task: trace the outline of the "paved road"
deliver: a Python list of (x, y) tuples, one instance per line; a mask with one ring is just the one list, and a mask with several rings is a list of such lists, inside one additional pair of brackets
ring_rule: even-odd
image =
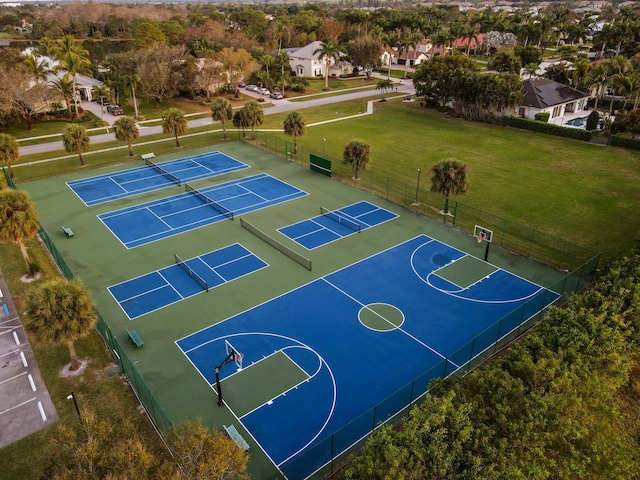
[[(270, 100), (274, 105), (265, 108), (265, 114), (267, 115), (302, 109), (312, 108), (316, 106), (375, 96), (381, 93), (374, 89), (367, 89), (350, 92), (339, 95), (327, 96), (316, 98), (310, 95), (308, 100), (294, 102), (287, 99), (277, 100)], [(20, 147), (20, 156), (63, 150), (62, 140)], [(91, 145), (114, 141), (115, 137), (113, 133), (106, 133), (91, 136)], [(140, 125), (140, 136), (152, 135), (162, 133), (162, 126), (148, 126)], [(411, 81), (402, 81), (402, 84), (395, 88), (395, 92), (406, 94), (414, 94), (415, 90)], [(201, 118), (188, 121), (189, 128), (205, 126), (215, 124), (210, 118)], [(90, 110), (99, 117), (101, 116), (100, 105), (90, 102), (83, 102), (83, 108)], [(104, 121), (113, 123), (117, 118), (104, 111)], [(246, 94), (251, 94), (254, 92), (242, 92)], [(253, 94), (257, 98), (261, 97), (257, 94)]]

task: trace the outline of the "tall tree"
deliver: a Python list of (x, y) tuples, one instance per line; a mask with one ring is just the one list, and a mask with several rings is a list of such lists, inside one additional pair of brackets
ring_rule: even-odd
[(319, 55), (319, 59), (324, 59), (325, 67), (325, 89), (329, 90), (328, 89), (328, 81), (329, 71), (332, 64), (331, 61), (332, 59), (336, 64), (340, 58), (341, 51), (337, 44), (331, 39), (327, 39), (326, 41), (320, 43), (320, 45), (317, 49), (313, 51), (313, 55)]
[(400, 30), (393, 30), (395, 31), (388, 32), (382, 35), (382, 39), (385, 44), (389, 47), (389, 55), (388, 74), (387, 79), (390, 79), (392, 60), (391, 56), (394, 54), (395, 49), (399, 48), (401, 41)]
[(242, 137), (244, 138), (246, 137), (246, 133), (245, 129), (249, 127), (248, 120), (246, 114), (246, 110), (243, 108), (234, 113), (232, 119), (233, 125), (237, 128), (242, 128)]
[(28, 254), (24, 241), (35, 237), (40, 228), (35, 205), (27, 193), (22, 191), (9, 189), (0, 190), (0, 242), (4, 243), (9, 242), (15, 243), (19, 246), (27, 267), (28, 276), (33, 276), (33, 267)]
[(247, 126), (251, 128), (252, 132), (252, 139), (255, 140), (255, 128), (263, 123), (264, 119), (264, 112), (257, 101), (251, 100), (245, 104), (245, 106), (240, 110), (244, 111), (243, 116), (246, 122)]
[(231, 103), (225, 98), (219, 97), (214, 100), (210, 107), (212, 119), (221, 123), (223, 128), (223, 133), (224, 139), (227, 139), (226, 125), (226, 121), (232, 120), (233, 116), (233, 111)]
[(49, 342), (55, 344), (64, 344), (68, 345), (71, 361), (71, 370), (77, 369), (80, 365), (75, 348), (74, 342), (91, 331), (97, 322), (97, 312), (88, 289), (77, 279), (71, 280), (57, 278), (29, 292), (27, 299), (27, 306), (28, 318), (25, 326), (40, 342)]
[(381, 44), (380, 40), (369, 35), (362, 35), (364, 36), (359, 36), (349, 42), (347, 46), (348, 53), (352, 64), (363, 67), (368, 80), (370, 78), (372, 72), (380, 63), (380, 54)]
[(72, 35), (66, 35), (57, 42), (56, 51), (56, 56), (58, 63), (54, 70), (57, 72), (61, 70), (68, 72), (72, 79), (73, 85), (73, 100), (75, 108), (74, 116), (79, 114), (77, 87), (77, 75), (90, 72), (91, 63), (87, 57), (88, 51), (78, 45)]
[(171, 133), (175, 135), (176, 147), (180, 149), (179, 136), (188, 133), (188, 123), (182, 112), (176, 108), (171, 108), (164, 113), (163, 120), (163, 126), (162, 124), (163, 134)]
[(306, 132), (306, 127), (304, 117), (297, 112), (293, 111), (288, 114), (283, 124), (284, 126), (284, 133), (292, 137), (293, 137), (293, 151), (294, 155), (297, 154), (297, 138), (303, 137)]
[(382, 93), (382, 97), (381, 101), (386, 101), (385, 96), (384, 96), (386, 91), (392, 89), (393, 87), (393, 82), (387, 79), (383, 79), (379, 81), (378, 81), (376, 85), (376, 90), (380, 90)]
[(67, 73), (62, 76), (63, 77), (58, 77), (54, 80), (49, 83), (54, 92), (58, 95), (60, 100), (65, 104), (69, 118), (72, 118), (71, 100), (72, 101), (74, 92), (73, 87), (73, 82), (70, 78), (69, 74)]
[(283, 21), (279, 21), (276, 25), (274, 31), (273, 36), (278, 42), (278, 53), (280, 53), (282, 49), (282, 45), (283, 41), (289, 42), (291, 36), (289, 30)]
[(459, 161), (452, 159), (448, 159), (433, 166), (430, 170), (432, 174), (431, 181), (431, 191), (442, 194), (445, 198), (444, 214), (448, 214), (448, 204), (450, 195), (458, 195), (466, 193), (468, 189), (470, 171), (467, 165)]
[(203, 425), (201, 419), (197, 419), (196, 422), (185, 421), (170, 430), (167, 435), (167, 442), (177, 465), (175, 480), (188, 480), (192, 479), (205, 480), (217, 480), (224, 479), (247, 480), (248, 476), (246, 472), (248, 457), (247, 453), (238, 447), (232, 438), (219, 431), (211, 431)]
[(37, 57), (32, 53), (24, 57), (23, 63), (27, 68), (32, 77), (36, 83), (46, 80), (48, 75), (50, 71), (50, 65), (48, 60), (41, 57)]
[(134, 118), (126, 116), (122, 116), (113, 124), (115, 136), (117, 140), (128, 144), (128, 148), (129, 156), (134, 156), (132, 147), (132, 143), (139, 138), (139, 129)]
[(360, 169), (367, 169), (370, 161), (370, 146), (364, 142), (359, 140), (354, 140), (345, 146), (343, 154), (343, 163), (351, 165), (354, 171), (353, 181), (361, 179), (358, 175)]
[(75, 153), (79, 155), (80, 164), (84, 167), (85, 163), (82, 154), (90, 150), (90, 138), (85, 129), (81, 126), (77, 124), (71, 124), (63, 131), (63, 146), (68, 153)]
[(136, 90), (141, 84), (141, 77), (136, 73), (132, 73), (134, 74), (124, 75), (123, 78), (124, 86), (129, 92), (130, 99), (131, 103), (134, 108), (134, 116), (135, 120), (139, 120), (138, 103), (136, 94)]
[(143, 97), (155, 102), (156, 108), (160, 108), (160, 103), (174, 97), (177, 93), (183, 78), (179, 69), (184, 65), (187, 59), (187, 53), (184, 46), (169, 47), (163, 44), (156, 44), (149, 48), (135, 53), (136, 67), (135, 71), (141, 79), (140, 92)]
[(0, 161), (6, 165), (9, 171), (11, 178), (14, 178), (14, 174), (10, 163), (15, 163), (20, 157), (18, 141), (10, 135), (2, 133), (0, 136)]

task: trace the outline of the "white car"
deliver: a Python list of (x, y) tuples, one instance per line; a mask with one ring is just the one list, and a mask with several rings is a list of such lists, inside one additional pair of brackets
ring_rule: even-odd
[(282, 99), (284, 98), (282, 93), (276, 91), (271, 93), (270, 96), (273, 99)]
[(262, 87), (259, 91), (261, 95), (269, 95), (270, 93), (270, 91), (266, 88)]
[(250, 91), (257, 92), (259, 91), (259, 87), (256, 85), (247, 85), (245, 88)]

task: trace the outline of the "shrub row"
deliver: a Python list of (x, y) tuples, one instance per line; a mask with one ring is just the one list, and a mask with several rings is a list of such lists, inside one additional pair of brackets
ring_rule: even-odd
[(611, 135), (609, 144), (612, 146), (616, 146), (628, 149), (640, 150), (640, 140), (628, 138), (617, 135)]
[(542, 133), (570, 138), (588, 142), (590, 141), (593, 134), (593, 132), (579, 129), (569, 128), (547, 123), (516, 117), (504, 117), (504, 124), (512, 127), (529, 130)]

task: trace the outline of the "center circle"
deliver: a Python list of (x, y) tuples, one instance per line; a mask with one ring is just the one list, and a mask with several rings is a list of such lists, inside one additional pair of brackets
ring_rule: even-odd
[(400, 327), (404, 322), (404, 315), (400, 309), (392, 305), (383, 303), (373, 303), (365, 306), (359, 311), (358, 318), (361, 324), (367, 328), (376, 331), (384, 332), (394, 330)]

